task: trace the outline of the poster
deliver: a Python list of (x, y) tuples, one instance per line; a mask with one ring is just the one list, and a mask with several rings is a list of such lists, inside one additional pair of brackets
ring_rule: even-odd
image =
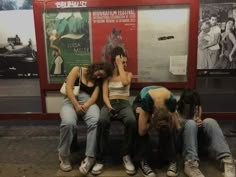
[(48, 77), (48, 81), (51, 83), (62, 83), (67, 75), (74, 66), (86, 66), (92, 62), (91, 58), (90, 35), (90, 19), (88, 10), (75, 10), (63, 11), (48, 11), (44, 15), (44, 20), (46, 52), (46, 56)]
[[(34, 24), (33, 11), (31, 8), (30, 10), (18, 9), (22, 6), (10, 6), (6, 1), (2, 1), (0, 13), (0, 21), (1, 25), (0, 32), (0, 78), (26, 78), (37, 77), (39, 76), (37, 60), (37, 53)], [(12, 1), (13, 4), (16, 1)], [(19, 23), (15, 22), (21, 22)]]
[(92, 33), (93, 57), (94, 61), (105, 61), (110, 62), (110, 52), (114, 47), (119, 46), (123, 48), (126, 53), (128, 57), (128, 63), (127, 70), (131, 72), (135, 75), (137, 74), (137, 10), (132, 8), (124, 8), (126, 9), (121, 8), (117, 9), (98, 9), (91, 11)]
[[(190, 10), (188, 6), (173, 6), (169, 7), (150, 7), (139, 9), (138, 14), (138, 56), (138, 82), (187, 82), (187, 72), (182, 72), (185, 74), (175, 74), (169, 70), (172, 58), (172, 56), (188, 56), (189, 28), (189, 23), (190, 19), (189, 16)], [(176, 60), (181, 59), (181, 57), (175, 57)], [(184, 64), (187, 66), (187, 63)]]
[(235, 21), (236, 19), (236, 5), (235, 1), (219, 3), (219, 1), (202, 0), (200, 5), (199, 20), (198, 46), (197, 61), (197, 67), (199, 75), (203, 75), (211, 73), (212, 74), (216, 74), (231, 75), (236, 68), (236, 29)]

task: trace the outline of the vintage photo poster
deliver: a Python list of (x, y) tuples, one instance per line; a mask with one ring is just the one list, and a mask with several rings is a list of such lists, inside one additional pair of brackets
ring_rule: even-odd
[(32, 2), (32, 0), (1, 0), (0, 3), (0, 10), (20, 10), (29, 9), (33, 9)]
[(229, 75), (231, 71), (236, 69), (236, 27), (235, 23), (236, 17), (236, 2), (227, 2), (220, 3), (217, 1), (208, 1), (204, 0), (206, 1), (201, 1), (200, 7), (199, 18), (199, 24), (198, 43), (197, 68), (200, 74), (208, 74), (209, 71), (215, 71), (216, 73), (220, 73), (224, 74), (229, 73)]
[(121, 46), (127, 54), (128, 58), (128, 70), (132, 72), (135, 76), (137, 72), (137, 13), (136, 9), (131, 8), (131, 9), (127, 8), (123, 9), (116, 8), (118, 9), (98, 9), (91, 11), (92, 33), (93, 57), (94, 61), (106, 61), (110, 62), (110, 53), (113, 48), (117, 46)]
[[(188, 61), (183, 59), (186, 58), (188, 54), (189, 28), (189, 6), (163, 6), (161, 7), (154, 7), (142, 8), (138, 9), (138, 37), (138, 80), (140, 82), (187, 82), (187, 77), (186, 68), (180, 68), (181, 72), (173, 72), (169, 69), (174, 67), (176, 71), (176, 67), (169, 66), (174, 63), (176, 64), (180, 62), (169, 62), (174, 59), (183, 61), (187, 62)], [(188, 66), (186, 64), (182, 66)]]
[[(5, 4), (1, 4), (0, 19), (1, 26), (0, 31), (0, 78), (20, 78), (24, 77), (28, 78), (33, 77), (38, 77), (37, 51), (36, 47), (35, 30), (34, 25), (33, 10), (15, 10), (11, 8)], [(4, 10), (6, 9), (12, 9), (10, 10)], [(4, 1), (0, 1), (3, 3)]]
[(86, 66), (92, 62), (91, 59), (90, 49), (91, 51), (90, 43), (90, 39), (89, 14), (88, 10), (69, 10), (65, 11), (61, 10), (59, 11), (47, 11), (44, 15), (45, 40), (46, 48), (46, 57), (47, 65), (48, 79), (49, 83), (61, 83), (65, 78), (68, 73), (69, 73), (73, 66)]

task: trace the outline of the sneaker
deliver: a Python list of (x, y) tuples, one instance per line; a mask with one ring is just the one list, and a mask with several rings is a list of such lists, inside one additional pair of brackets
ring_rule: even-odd
[(178, 176), (177, 165), (177, 163), (175, 162), (171, 162), (168, 168), (167, 172), (167, 176), (169, 177), (173, 177)]
[(93, 167), (91, 173), (94, 175), (98, 175), (102, 173), (103, 168), (104, 164), (102, 163), (96, 162), (96, 163)]
[(235, 163), (234, 159), (231, 158), (233, 157), (224, 157), (226, 158), (222, 158), (224, 159), (222, 160), (224, 164), (224, 177), (235, 177)]
[(84, 175), (86, 175), (94, 164), (95, 162), (95, 158), (91, 157), (86, 157), (81, 163), (80, 167), (79, 168), (80, 173)]
[(71, 165), (68, 157), (64, 157), (59, 154), (58, 153), (60, 164), (60, 169), (65, 172), (71, 171), (72, 170), (72, 166)]
[(142, 172), (144, 176), (145, 177), (156, 177), (156, 175), (148, 164), (147, 161), (141, 161), (140, 163), (140, 167)]
[(200, 164), (196, 161), (187, 160), (186, 162), (185, 160), (184, 167), (184, 173), (189, 177), (205, 177), (202, 173), (198, 167), (199, 165)]
[(123, 156), (123, 161), (126, 171), (126, 172), (128, 175), (132, 175), (136, 173), (134, 164), (133, 164), (129, 155), (125, 155), (127, 156)]

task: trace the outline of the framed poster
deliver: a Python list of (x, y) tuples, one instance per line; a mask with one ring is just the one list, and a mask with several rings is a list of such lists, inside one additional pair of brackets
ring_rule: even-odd
[(214, 75), (231, 76), (236, 74), (236, 27), (235, 23), (236, 17), (236, 5), (235, 1), (231, 0), (227, 1), (207, 0), (200, 0), (199, 23), (198, 42), (197, 59), (197, 63), (198, 75), (204, 76), (209, 74)]
[(133, 82), (131, 87), (139, 89), (147, 85), (157, 84), (172, 88), (195, 87), (196, 65), (198, 17), (198, 1), (194, 0), (175, 0), (171, 1), (165, 0), (128, 0), (110, 1), (106, 0), (92, 1), (77, 1), (61, 0), (44, 1), (34, 0), (34, 12), (36, 35), (38, 50), (41, 86), (43, 90), (55, 90), (59, 89), (61, 84), (72, 67), (76, 65), (85, 66), (96, 61), (102, 61), (109, 62), (110, 51), (116, 46), (120, 46), (124, 49), (128, 56), (128, 70), (133, 73)]

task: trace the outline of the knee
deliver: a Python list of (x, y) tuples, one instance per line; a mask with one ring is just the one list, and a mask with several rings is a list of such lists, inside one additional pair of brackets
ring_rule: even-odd
[(194, 130), (198, 128), (198, 127), (195, 121), (193, 120), (186, 120), (185, 127), (183, 128), (190, 130)]
[(213, 127), (211, 128), (218, 127), (219, 126), (216, 120), (215, 120), (211, 118), (207, 118), (203, 120), (203, 127)]

